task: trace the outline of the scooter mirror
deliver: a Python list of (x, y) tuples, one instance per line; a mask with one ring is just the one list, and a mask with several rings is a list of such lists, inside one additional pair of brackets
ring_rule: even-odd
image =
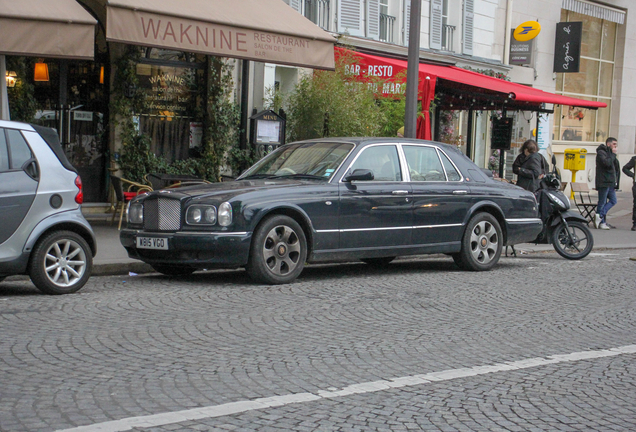
[(554, 154), (552, 154), (552, 156), (551, 160), (553, 165), (556, 166), (556, 158)]

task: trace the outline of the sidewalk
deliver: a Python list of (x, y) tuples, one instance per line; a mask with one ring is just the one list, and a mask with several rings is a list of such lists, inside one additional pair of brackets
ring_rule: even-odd
[[(122, 274), (126, 275), (130, 272), (139, 273), (146, 273), (154, 271), (149, 265), (128, 257), (119, 240), (119, 232), (117, 228), (117, 221), (111, 225), (106, 221), (90, 221), (97, 239), (97, 255), (94, 259), (93, 275), (109, 275)], [(617, 228), (610, 230), (600, 230), (592, 228), (594, 239), (594, 250), (613, 249), (636, 248), (636, 232), (630, 231), (632, 224), (632, 198), (631, 191), (617, 192), (618, 204), (611, 209), (608, 215), (608, 222)], [(518, 251), (529, 252), (554, 251), (553, 247), (549, 245), (520, 244), (515, 246)]]

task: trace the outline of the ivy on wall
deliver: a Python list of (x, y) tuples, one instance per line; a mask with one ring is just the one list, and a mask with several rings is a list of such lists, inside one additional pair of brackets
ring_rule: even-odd
[(37, 102), (34, 96), (35, 87), (26, 78), (29, 71), (32, 71), (32, 65), (26, 57), (6, 56), (6, 67), (7, 71), (15, 72), (17, 76), (15, 86), (7, 89), (11, 120), (25, 122), (33, 122), (37, 109)]

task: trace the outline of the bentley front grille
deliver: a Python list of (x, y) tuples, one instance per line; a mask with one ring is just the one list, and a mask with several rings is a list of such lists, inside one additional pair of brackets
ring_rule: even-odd
[(180, 200), (174, 199), (159, 198), (155, 200), (147, 200), (144, 204), (144, 228), (149, 230), (168, 231), (178, 231), (181, 227), (181, 204)]

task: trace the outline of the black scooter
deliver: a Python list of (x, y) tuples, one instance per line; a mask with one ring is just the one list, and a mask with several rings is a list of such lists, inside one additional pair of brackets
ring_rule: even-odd
[(556, 157), (552, 155), (553, 170), (542, 179), (540, 189), (535, 193), (539, 207), (540, 216), (543, 223), (543, 230), (534, 241), (535, 244), (552, 244), (557, 253), (566, 259), (577, 260), (584, 258), (591, 252), (594, 242), (592, 233), (588, 226), (588, 221), (578, 213), (570, 210), (570, 201), (560, 190), (561, 182), (556, 167)]

